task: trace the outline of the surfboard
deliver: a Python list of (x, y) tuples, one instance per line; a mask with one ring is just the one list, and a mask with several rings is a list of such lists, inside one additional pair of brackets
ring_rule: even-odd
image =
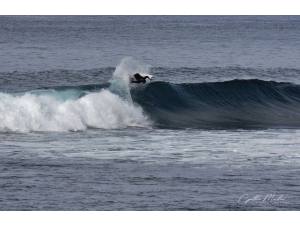
[[(154, 77), (154, 76), (150, 74), (142, 73), (140, 73), (143, 77), (148, 76), (150, 79), (151, 81)], [(148, 79), (148, 81), (149, 81), (149, 80)]]

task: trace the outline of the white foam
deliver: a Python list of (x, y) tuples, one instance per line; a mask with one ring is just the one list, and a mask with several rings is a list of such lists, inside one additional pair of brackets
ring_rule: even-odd
[(103, 90), (98, 93), (91, 93), (83, 97), (76, 100), (72, 99), (65, 101), (60, 100), (52, 95), (37, 95), (30, 93), (26, 93), (20, 96), (16, 96), (9, 94), (0, 93), (0, 131), (14, 131), (18, 132), (39, 131), (73, 131), (84, 130), (90, 127), (107, 129), (122, 128), (129, 126), (148, 126), (149, 122), (143, 114), (142, 109), (124, 100), (117, 95), (112, 93), (108, 90)]
[(109, 90), (104, 89), (97, 93), (91, 93), (79, 98), (83, 93), (79, 90), (67, 90), (63, 91), (47, 90), (32, 91), (19, 95), (0, 93), (0, 132), (7, 131), (25, 132), (34, 131), (73, 131), (84, 130), (90, 127), (107, 129), (122, 128), (130, 126), (149, 126), (149, 121), (143, 113), (142, 108), (134, 104), (131, 98), (129, 84), (129, 76), (137, 72), (147, 73), (150, 67), (140, 63), (132, 58), (128, 57), (123, 59), (116, 69), (111, 80)]

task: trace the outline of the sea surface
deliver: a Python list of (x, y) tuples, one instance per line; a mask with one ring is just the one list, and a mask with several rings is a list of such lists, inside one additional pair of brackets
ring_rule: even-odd
[[(0, 210), (300, 210), (300, 16), (0, 16)], [(137, 72), (154, 75), (154, 80), (145, 84), (129, 84), (129, 76)]]

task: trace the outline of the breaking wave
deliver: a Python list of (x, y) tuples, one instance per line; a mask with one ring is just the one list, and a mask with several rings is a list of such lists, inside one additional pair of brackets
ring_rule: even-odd
[(74, 131), (92, 128), (112, 129), (136, 126), (141, 127), (180, 128), (220, 129), (243, 128), (300, 128), (300, 85), (289, 83), (253, 79), (245, 80), (234, 80), (219, 82), (189, 83), (181, 83), (177, 84), (159, 81), (143, 85), (130, 86), (128, 76), (137, 72), (149, 73), (149, 67), (138, 63), (132, 59), (126, 57), (117, 67), (111, 79), (108, 83), (88, 85), (51, 87), (18, 93), (0, 93), (0, 132), (59, 131)]
[(149, 122), (141, 108), (133, 103), (131, 97), (128, 84), (128, 76), (133, 70), (131, 64), (134, 63), (131, 59), (124, 59), (116, 69), (109, 84), (95, 85), (89, 85), (73, 87), (65, 87), (47, 88), (16, 94), (0, 93), (0, 131), (26, 132), (33, 131), (73, 131), (84, 130), (88, 128), (101, 128), (106, 129), (123, 128), (131, 126), (148, 126)]
[(147, 119), (143, 114), (142, 109), (121, 99), (120, 97), (112, 93), (108, 90), (102, 90), (97, 93), (91, 93), (79, 98), (75, 95), (70, 95), (68, 100), (65, 100), (61, 97), (54, 96), (59, 94), (55, 92), (51, 94), (45, 94), (40, 95), (29, 93), (19, 96), (14, 96), (10, 94), (0, 94), (0, 131), (15, 131), (19, 132), (36, 131), (71, 131), (84, 130), (88, 128), (102, 128), (106, 129), (119, 128), (130, 126), (147, 126)]

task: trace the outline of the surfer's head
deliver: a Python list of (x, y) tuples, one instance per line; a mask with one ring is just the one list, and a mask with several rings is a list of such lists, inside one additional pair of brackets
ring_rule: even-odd
[(137, 73), (136, 72), (133, 76), (136, 80), (140, 80), (144, 78), (143, 77), (141, 74)]

